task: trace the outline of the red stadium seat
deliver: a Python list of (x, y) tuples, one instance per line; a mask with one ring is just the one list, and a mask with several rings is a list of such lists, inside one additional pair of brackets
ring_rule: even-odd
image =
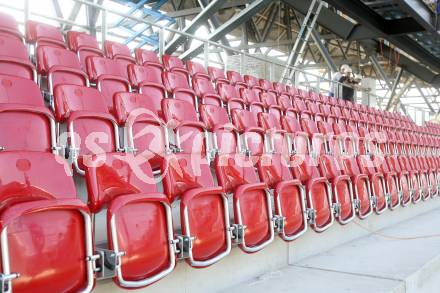
[(0, 12), (0, 36), (4, 36), (13, 37), (17, 38), (19, 41), (23, 42), (23, 36), (19, 30), (18, 28), (18, 24), (14, 17), (8, 14)]
[(209, 77), (208, 73), (203, 65), (197, 62), (192, 61), (188, 61), (186, 64), (188, 69), (189, 74), (194, 78), (195, 77), (204, 78), (210, 80), (211, 80), (210, 75)]
[(372, 194), (373, 206), (374, 211), (377, 215), (383, 213), (391, 202), (391, 196), (388, 192), (388, 188), (393, 187), (388, 185), (383, 173), (381, 173), (380, 162), (374, 162), (372, 156), (369, 154), (364, 154), (357, 157), (359, 167), (361, 172), (368, 175), (370, 183), (370, 189)]
[(243, 78), (238, 72), (234, 71), (227, 71), (227, 78), (230, 82), (233, 85), (242, 87), (247, 88), (247, 84)]
[(145, 287), (161, 279), (173, 271), (176, 261), (172, 220), (171, 206), (167, 197), (157, 191), (152, 171), (148, 163), (144, 161), (138, 161), (132, 154), (108, 153), (101, 156), (99, 155), (92, 158), (93, 163), (86, 170), (85, 174), (88, 190), (88, 200), (91, 210), (96, 213), (107, 207), (107, 219), (108, 249), (113, 250), (116, 260), (115, 275), (114, 280), (120, 287), (131, 289)]
[(50, 110), (44, 106), (44, 101), (39, 88), (35, 83), (29, 80), (12, 76), (0, 75), (0, 149), (8, 151), (20, 151), (18, 150), (49, 152), (56, 151), (55, 125), (54, 118)]
[[(229, 254), (231, 249), (231, 243), (228, 202), (222, 188), (215, 186), (206, 155), (204, 143), (192, 139), (194, 138), (204, 140), (205, 125), (197, 121), (197, 114), (190, 103), (173, 99), (167, 99), (162, 101), (165, 117), (168, 123), (175, 119), (175, 134), (179, 151), (166, 157), (162, 170), (164, 174), (164, 190), (171, 202), (180, 197), (180, 210), (182, 233), (192, 244), (189, 248), (187, 262), (194, 267), (204, 267), (214, 264)], [(190, 137), (184, 141), (180, 139), (189, 135)], [(206, 213), (208, 207), (210, 212)], [(193, 154), (201, 154), (196, 156)]]
[(259, 83), (259, 79), (257, 77), (250, 75), (244, 75), (243, 77), (245, 82), (246, 82), (248, 88), (251, 89), (255, 89), (261, 92), (263, 91), (263, 89), (260, 85)]
[(83, 176), (84, 173), (84, 166), (87, 166), (89, 160), (92, 155), (120, 151), (118, 129), (116, 120), (109, 113), (104, 97), (96, 89), (74, 85), (61, 85), (56, 88), (54, 93), (55, 115), (57, 122), (67, 124), (67, 129), (69, 138), (67, 141), (67, 149), (69, 157), (71, 158), (76, 171)]
[(134, 52), (135, 52), (135, 58), (138, 65), (148, 66), (152, 66), (160, 68), (164, 68), (160, 61), (159, 57), (157, 55), (154, 51), (147, 50), (139, 48), (136, 48)]
[(278, 91), (274, 89), (272, 82), (269, 81), (264, 79), (260, 79), (259, 82), (260, 85), (264, 91), (273, 93), (273, 94), (277, 95), (278, 93)]
[[(234, 238), (239, 243), (239, 247), (246, 253), (253, 253), (262, 249), (272, 242), (274, 238), (274, 227), (272, 211), (272, 206), (270, 193), (266, 189), (266, 184), (260, 181), (254, 169), (254, 163), (251, 158), (246, 155), (239, 152), (240, 148), (236, 147), (230, 152), (220, 152), (216, 157), (214, 162), (217, 178), (225, 193), (232, 193), (234, 213)], [(253, 155), (257, 155), (262, 154), (262, 144), (256, 148), (245, 148)], [(247, 111), (243, 110), (233, 109), (233, 115), (240, 116)], [(290, 224), (283, 232), (289, 233), (292, 226)], [(287, 187), (283, 191), (281, 197), (285, 197), (285, 192), (289, 192)], [(242, 122), (246, 122), (242, 119), (237, 122), (243, 128)], [(252, 114), (248, 112), (247, 118), (252, 119)], [(296, 227), (293, 227), (292, 235), (296, 233)], [(291, 183), (297, 184), (297, 182), (285, 182), (288, 186)], [(292, 189), (296, 191), (297, 187), (295, 184)], [(290, 219), (296, 215), (290, 215)], [(247, 130), (254, 131), (254, 129), (248, 129)]]
[(128, 78), (127, 68), (122, 64), (114, 60), (101, 57), (91, 57), (87, 59), (87, 72), (91, 82), (96, 83), (96, 86), (103, 95), (110, 113), (114, 114), (113, 103), (114, 95), (118, 92), (131, 92), (131, 87)]
[(268, 188), (274, 190), (275, 219), (276, 231), (280, 233), (281, 238), (286, 241), (291, 241), (302, 235), (308, 229), (307, 217), (307, 213), (305, 201), (305, 189), (299, 180), (294, 179), (290, 169), (289, 154), (286, 153), (284, 141), (285, 137), (280, 123), (275, 115), (268, 113), (260, 113), (259, 117), (265, 130), (270, 133), (271, 143), (271, 147), (270, 151), (260, 155), (257, 163), (258, 171), (261, 180), (265, 182)]
[(128, 67), (128, 74), (131, 86), (139, 91), (139, 93), (147, 93), (153, 95), (157, 95), (166, 98), (166, 90), (163, 84), (162, 77), (162, 69), (159, 67), (151, 65), (146, 65), (142, 66), (130, 64)]
[(67, 47), (62, 34), (59, 28), (44, 23), (40, 23), (35, 21), (29, 20), (26, 24), (26, 39), (28, 43), (32, 44), (36, 48), (43, 45), (65, 48)]
[(350, 176), (351, 180), (353, 183), (354, 195), (356, 206), (357, 214), (360, 219), (364, 219), (370, 215), (373, 211), (373, 204), (371, 187), (369, 178), (367, 174), (362, 173), (355, 156), (350, 154), (348, 155), (341, 156), (341, 160), (342, 170), (344, 174)]
[(80, 63), (77, 57), (73, 52), (66, 49), (44, 45), (37, 48), (37, 55), (38, 73), (47, 78), (48, 89), (51, 95), (53, 95), (53, 89), (60, 84), (71, 84), (76, 85), (89, 86), (88, 75), (83, 71), (82, 71)]
[(59, 292), (76, 291), (89, 292), (93, 289), (95, 260), (91, 224), (91, 217), (87, 208), (76, 196), (75, 186), (67, 164), (61, 159), (50, 153), (34, 152), (0, 152), (0, 166), (9, 166), (0, 169), (1, 228), (2, 248), (1, 257), (3, 278), (7, 277), (2, 290), (18, 292)]
[(1, 34), (1, 28), (0, 30), (0, 74), (4, 74), (16, 76), (25, 78), (37, 81), (37, 76), (35, 66), (30, 62), (28, 53), (26, 47), (20, 39)]
[(259, 154), (263, 153), (264, 141), (264, 137), (265, 131), (263, 128), (259, 127), (257, 115), (247, 110), (233, 109), (232, 112), (232, 123), (236, 126), (237, 130), (243, 137), (244, 144), (244, 148), (251, 153), (255, 154)]
[[(191, 103), (183, 100), (173, 99), (164, 99), (162, 102), (162, 108), (164, 115), (164, 119), (168, 126), (174, 131), (175, 139), (175, 146), (177, 151), (189, 154), (193, 154), (201, 152), (202, 155), (206, 154), (208, 145), (207, 138), (206, 127), (203, 123), (199, 122), (196, 111)], [(170, 142), (168, 139), (167, 144), (168, 148), (171, 149)]]
[(159, 169), (166, 152), (165, 129), (163, 119), (164, 116), (161, 107), (162, 97), (149, 93), (142, 94), (130, 93), (117, 93), (115, 96), (115, 107), (116, 117), (119, 124), (124, 127), (124, 131), (126, 135), (124, 144), (127, 152), (133, 152), (146, 158), (153, 169)]
[(179, 73), (183, 75), (189, 80), (189, 73), (185, 66), (185, 63), (179, 58), (175, 56), (167, 55), (166, 54), (162, 56), (162, 60), (166, 70), (170, 72), (174, 72)]
[(199, 102), (202, 104), (210, 104), (220, 106), (222, 105), (222, 100), (214, 88), (214, 87), (211, 81), (201, 75), (193, 75), (192, 80), (192, 82), (193, 88), (196, 94), (199, 98)]
[(87, 64), (86, 66), (86, 61), (87, 57), (103, 57), (104, 55), (103, 51), (99, 47), (99, 45), (95, 37), (85, 33), (73, 31), (69, 31), (67, 34), (67, 42), (69, 46), (70, 50), (74, 51), (78, 56), (83, 70), (86, 70)]
[(237, 88), (236, 87), (226, 83), (221, 83), (217, 85), (218, 92), (223, 102), (227, 107), (228, 111), (228, 113), (230, 113), (232, 109), (238, 108), (239, 109), (244, 109), (245, 107), (244, 101), (243, 101)]
[(224, 71), (225, 70), (220, 68), (214, 67), (208, 67), (208, 72), (211, 77), (212, 81), (218, 86), (220, 84), (229, 84), (230, 82), (226, 76)]
[(234, 125), (230, 122), (228, 114), (226, 110), (222, 107), (211, 105), (201, 105), (200, 110), (200, 115), (201, 119), (206, 126), (207, 130), (213, 132), (213, 150), (217, 153), (230, 153), (234, 152), (240, 145), (236, 143), (239, 141), (238, 132)]
[(264, 112), (265, 108), (263, 103), (262, 103), (260, 99), (258, 90), (253, 89), (241, 88), (240, 91), (241, 97), (244, 101), (247, 106), (247, 110), (248, 108), (254, 115), (255, 122), (256, 121), (258, 121), (258, 113), (263, 112)]
[(335, 211), (335, 216), (338, 222), (343, 225), (347, 224), (353, 220), (356, 216), (356, 206), (354, 198), (354, 194), (352, 181), (348, 175), (343, 175), (341, 169), (340, 162), (336, 156), (324, 154), (320, 156), (319, 166), (322, 174), (332, 184), (332, 201)]
[(185, 75), (178, 72), (163, 72), (162, 77), (169, 96), (176, 99), (183, 100), (189, 102), (197, 109), (200, 101), (198, 101), (196, 93), (192, 90)]
[(104, 48), (105, 53), (107, 57), (111, 59), (117, 60), (126, 67), (129, 64), (136, 64), (136, 62), (135, 58), (131, 56), (131, 54), (130, 50), (127, 45), (122, 44), (115, 42), (109, 41), (105, 41)]

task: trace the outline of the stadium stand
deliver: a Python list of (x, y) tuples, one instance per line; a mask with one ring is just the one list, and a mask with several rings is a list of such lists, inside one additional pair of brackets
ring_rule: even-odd
[[(349, 225), (355, 218), (362, 219), (401, 207), (409, 209), (419, 201), (437, 197), (440, 191), (440, 126), (434, 123), (418, 126), (403, 115), (345, 102), (322, 94), (236, 72), (213, 67), (206, 68), (195, 61), (184, 62), (177, 56), (165, 55), (161, 58), (152, 51), (137, 49), (133, 57), (127, 45), (107, 41), (101, 49), (95, 38), (85, 33), (67, 31), (66, 38), (58, 28), (33, 21), (26, 22), (26, 42), (35, 48), (35, 65), (23, 44), (14, 19), (0, 13), (0, 166), (0, 179), (2, 290), (12, 288), (16, 292), (25, 292), (37, 288), (37, 292), (90, 292), (98, 278), (96, 268), (106, 266), (91, 233), (99, 223), (91, 220), (102, 210), (107, 210), (105, 229), (108, 235), (107, 250), (113, 253), (114, 283), (123, 288), (130, 289), (148, 286), (171, 274), (181, 258), (195, 268), (209, 267), (227, 257), (237, 244), (245, 253), (255, 253), (269, 246), (277, 236), (288, 242), (302, 236), (310, 227), (317, 232), (324, 232), (335, 224)], [(87, 205), (79, 200), (70, 173), (70, 164), (87, 186)], [(49, 91), (54, 101), (45, 104), (41, 92)], [(173, 218), (172, 208), (179, 210), (178, 219)]]

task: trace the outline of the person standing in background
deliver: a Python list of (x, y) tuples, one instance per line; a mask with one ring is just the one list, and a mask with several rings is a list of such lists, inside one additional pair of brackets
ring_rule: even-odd
[(340, 93), (339, 94), (339, 98), (343, 98), (342, 99), (347, 101), (356, 102), (354, 97), (355, 93), (355, 87), (359, 84), (359, 80), (355, 78), (355, 77), (350, 66), (344, 64), (344, 65), (341, 66), (341, 76), (340, 76), (338, 81), (340, 84), (339, 88), (342, 88)]

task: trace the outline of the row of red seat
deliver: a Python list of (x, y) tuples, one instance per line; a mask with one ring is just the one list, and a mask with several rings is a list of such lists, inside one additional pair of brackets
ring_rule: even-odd
[[(5, 286), (16, 291), (90, 291), (94, 286), (97, 260), (92, 234), (92, 215), (107, 209), (108, 249), (114, 252), (115, 283), (124, 288), (139, 288), (155, 282), (172, 272), (178, 258), (183, 258), (193, 267), (208, 267), (230, 254), (234, 241), (247, 254), (259, 251), (271, 243), (277, 234), (286, 242), (299, 238), (309, 227), (322, 233), (335, 222), (346, 224), (356, 217), (363, 219), (370, 215), (438, 196), (440, 184), (439, 127), (418, 127), (406, 117), (262, 80), (212, 68), (207, 70), (194, 61), (185, 64), (175, 57), (165, 55), (161, 63), (155, 53), (137, 49), (134, 59), (126, 46), (109, 42), (105, 44), (105, 57), (94, 38), (84, 33), (68, 32), (66, 46), (62, 35), (56, 28), (29, 21), (26, 40), (35, 47), (37, 72), (25, 76), (15, 69), (3, 70), (4, 51), (0, 48), (0, 165), (8, 167), (0, 169), (0, 204), (1, 242), (2, 273)], [(78, 200), (69, 167), (59, 154), (65, 154), (87, 184), (88, 205)], [(10, 18), (0, 16), (0, 45), (21, 36)], [(39, 86), (51, 94), (53, 112), (44, 105)], [(173, 223), (171, 204), (179, 201), (180, 223)], [(157, 183), (163, 186), (163, 194), (158, 192)], [(152, 171), (158, 171), (160, 179), (155, 178)], [(232, 200), (233, 212), (227, 201)], [(173, 227), (178, 225), (180, 236)]]

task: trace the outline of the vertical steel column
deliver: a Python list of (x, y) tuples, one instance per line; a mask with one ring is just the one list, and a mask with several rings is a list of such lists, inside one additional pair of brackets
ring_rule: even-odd
[(161, 59), (164, 54), (165, 46), (165, 42), (164, 29), (161, 27), (159, 31), (159, 45), (158, 52)]
[(104, 47), (104, 44), (106, 40), (107, 36), (107, 12), (106, 10), (102, 10), (101, 13), (102, 13), (101, 16), (102, 20), (101, 27), (101, 35), (102, 47)]
[[(30, 18), (30, 0), (25, 0), (24, 5), (24, 23), (26, 24), (27, 22)], [(25, 27), (26, 29), (26, 26)]]
[(209, 44), (208, 42), (204, 42), (204, 64), (205, 68), (208, 68), (209, 64)]

